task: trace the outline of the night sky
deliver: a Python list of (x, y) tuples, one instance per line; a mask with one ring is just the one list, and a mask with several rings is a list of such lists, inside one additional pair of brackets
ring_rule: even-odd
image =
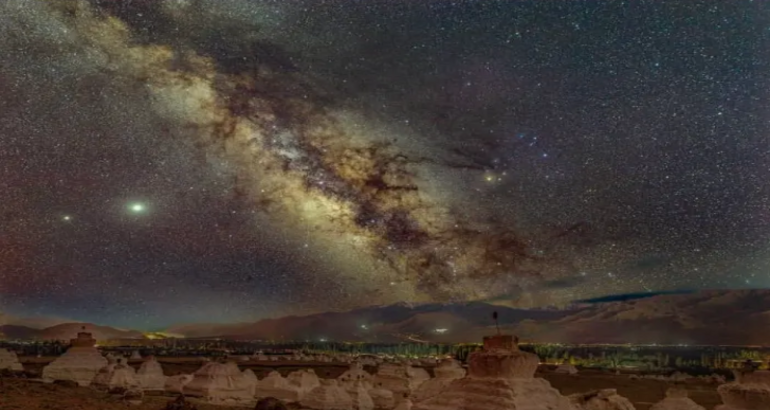
[(3, 0), (0, 4), (0, 292), (0, 310), (14, 316), (52, 316), (147, 330), (184, 322), (229, 322), (398, 302), (492, 300), (522, 307), (556, 305), (614, 294), (709, 288), (770, 288), (770, 1), (415, 1), (99, 0), (83, 1)]

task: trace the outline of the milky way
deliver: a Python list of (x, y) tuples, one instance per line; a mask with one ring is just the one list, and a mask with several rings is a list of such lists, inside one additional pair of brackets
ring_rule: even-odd
[(232, 321), (401, 301), (495, 300), (521, 306), (567, 303), (571, 300), (613, 293), (699, 287), (767, 286), (768, 252), (768, 55), (770, 18), (767, 6), (747, 1), (730, 5), (645, 3), (550, 5), (504, 2), (427, 2), (115, 1), (59, 1), (10, 0), (2, 5), (2, 131), (3, 248), (0, 289), (3, 304), (12, 314), (56, 316), (151, 328), (181, 321)]

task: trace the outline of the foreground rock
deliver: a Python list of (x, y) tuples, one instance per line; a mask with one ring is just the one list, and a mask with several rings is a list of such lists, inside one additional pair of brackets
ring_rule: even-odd
[(130, 390), (137, 390), (141, 391), (141, 387), (133, 369), (121, 358), (115, 363), (110, 363), (99, 371), (92, 381), (93, 386), (111, 393), (124, 393)]
[(0, 348), (0, 370), (9, 370), (15, 372), (20, 372), (24, 370), (23, 367), (19, 361), (17, 355), (13, 352), (3, 348)]
[(370, 394), (369, 394), (367, 385), (362, 381), (358, 381), (351, 385), (341, 386), (348, 393), (352, 400), (352, 406), (354, 410), (373, 410), (375, 406)]
[(71, 347), (61, 356), (48, 365), (44, 367), (42, 377), (45, 382), (62, 381), (71, 381), (76, 383), (81, 386), (89, 386), (98, 372), (108, 365), (108, 361), (99, 352), (95, 347), (96, 342), (90, 333), (84, 332), (79, 332), (76, 339), (71, 339)]
[(350, 368), (337, 378), (340, 384), (340, 385), (346, 388), (360, 382), (364, 384), (368, 389), (372, 389), (372, 375), (364, 370), (363, 366), (360, 362), (356, 362), (351, 364)]
[(770, 388), (770, 371), (766, 370), (756, 370), (758, 371), (740, 372), (736, 372), (736, 382), (744, 384), (762, 384), (766, 385)]
[(384, 389), (375, 387), (375, 388), (369, 390), (368, 392), (371, 398), (374, 405), (375, 410), (390, 410), (394, 408), (396, 404), (395, 400), (394, 395), (391, 391)]
[(649, 410), (705, 410), (705, 408), (699, 405), (689, 398), (686, 389), (671, 388), (667, 390), (665, 399), (653, 405)]
[(464, 378), (466, 372), (456, 360), (450, 359), (444, 359), (434, 370), (435, 377), (424, 382), (417, 388), (410, 398), (414, 402), (419, 402), (437, 395), (455, 380)]
[(633, 404), (626, 398), (617, 394), (616, 389), (604, 389), (600, 390), (596, 390), (585, 393), (574, 394), (569, 397), (576, 409), (583, 410), (635, 410)]
[(193, 374), (193, 379), (183, 387), (184, 394), (194, 397), (199, 397), (216, 404), (229, 404), (243, 402), (248, 402), (253, 400), (253, 387), (248, 380), (241, 372), (235, 363), (228, 363), (208, 362)]
[(577, 368), (570, 364), (567, 363), (559, 365), (555, 370), (555, 373), (560, 374), (576, 375), (578, 372)]
[(716, 389), (724, 404), (716, 407), (715, 410), (766, 410), (770, 409), (770, 386), (762, 383), (746, 383), (734, 382), (721, 385)]
[(178, 375), (172, 376), (167, 377), (164, 387), (164, 391), (171, 393), (183, 393), (185, 384), (186, 385), (193, 380), (193, 375), (185, 374)]
[(484, 338), (484, 350), (470, 354), (468, 376), (454, 381), (436, 396), (415, 404), (412, 410), (574, 410), (572, 403), (549, 384), (546, 380), (534, 377), (539, 361), (538, 357), (531, 353), (520, 351), (512, 336), (496, 336)]
[(377, 372), (372, 381), (375, 387), (385, 389), (392, 392), (397, 403), (413, 394), (421, 384), (430, 379), (429, 375), (424, 369), (412, 367), (410, 364), (385, 363), (380, 365)]
[(349, 394), (338, 384), (337, 380), (330, 380), (322, 380), (320, 385), (315, 388), (301, 399), (300, 403), (303, 407), (314, 410), (353, 410), (353, 401)]
[(291, 383), (287, 379), (282, 377), (277, 371), (272, 371), (263, 379), (257, 382), (255, 389), (255, 397), (262, 398), (274, 397), (288, 403), (298, 402), (302, 397), (303, 393), (300, 388), (300, 387)]
[(140, 387), (134, 387), (126, 390), (123, 394), (122, 398), (125, 403), (130, 406), (137, 406), (141, 405), (144, 397), (144, 393)]
[(149, 356), (142, 364), (136, 374), (137, 379), (144, 391), (161, 391), (165, 389), (167, 378), (164, 374), (161, 364), (152, 356)]
[(287, 379), (290, 384), (298, 388), (300, 396), (302, 396), (308, 393), (321, 384), (319, 378), (313, 369), (305, 369), (292, 372), (287, 376)]

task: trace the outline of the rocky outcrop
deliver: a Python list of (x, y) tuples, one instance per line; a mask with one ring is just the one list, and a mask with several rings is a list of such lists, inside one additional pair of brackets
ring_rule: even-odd
[(7, 350), (3, 348), (0, 348), (0, 370), (9, 370), (15, 372), (19, 372), (24, 370), (23, 367), (19, 361), (17, 356), (14, 352)]
[(390, 410), (395, 407), (396, 403), (393, 393), (391, 391), (384, 389), (375, 387), (369, 390), (368, 392), (373, 402), (375, 410)]
[(171, 393), (183, 393), (184, 386), (193, 380), (193, 376), (188, 374), (181, 374), (179, 375), (169, 376), (166, 380), (164, 387), (164, 391)]
[(42, 377), (45, 382), (62, 381), (72, 381), (81, 386), (89, 386), (98, 372), (108, 365), (108, 360), (103, 357), (98, 350), (94, 347), (96, 342), (89, 333), (81, 332), (76, 339), (71, 340), (71, 347), (62, 355), (48, 365), (44, 367)]
[(343, 388), (339, 386), (337, 380), (322, 380), (320, 385), (315, 388), (306, 395), (300, 400), (300, 404), (304, 407), (314, 410), (353, 410), (353, 402), (351, 397)]
[(116, 363), (111, 363), (104, 367), (97, 373), (92, 382), (92, 386), (98, 389), (104, 390), (111, 393), (124, 393), (130, 390), (141, 390), (140, 384), (136, 376), (134, 369), (127, 364), (124, 359), (118, 359)]
[(721, 385), (716, 389), (724, 404), (716, 407), (715, 410), (765, 410), (770, 409), (770, 386), (760, 383), (744, 383), (734, 382)]
[(689, 398), (688, 395), (687, 390), (678, 388), (670, 388), (666, 393), (666, 398), (650, 407), (650, 410), (705, 410), (705, 408), (699, 405)]
[(149, 356), (142, 364), (136, 373), (136, 377), (143, 390), (150, 391), (161, 391), (165, 389), (167, 377), (165, 376), (161, 365), (153, 356)]
[(419, 368), (415, 368), (408, 364), (385, 363), (379, 366), (377, 374), (373, 378), (372, 382), (375, 387), (392, 391), (397, 402), (411, 395), (419, 386), (430, 378), (429, 374), (423, 369)]
[(301, 398), (303, 393), (298, 385), (290, 383), (287, 379), (282, 377), (277, 371), (272, 371), (263, 379), (257, 382), (255, 389), (255, 396), (259, 398), (274, 397), (288, 403), (298, 402)]
[(570, 364), (562, 364), (557, 367), (554, 371), (555, 373), (560, 374), (577, 375), (578, 371), (576, 367)]
[(344, 386), (340, 385), (349, 395), (351, 397), (352, 401), (353, 410), (374, 410), (374, 403), (368, 391), (368, 388), (364, 381), (357, 381)]
[(546, 380), (533, 377), (539, 361), (536, 355), (518, 350), (515, 339), (511, 336), (495, 336), (484, 339), (484, 350), (469, 355), (469, 368), (468, 375), (461, 379), (455, 380), (435, 396), (414, 404), (412, 410), (574, 410), (572, 403), (549, 384)]
[(420, 402), (424, 400), (437, 395), (455, 380), (463, 378), (466, 372), (458, 362), (452, 359), (446, 359), (439, 364), (434, 370), (435, 377), (428, 380), (421, 384), (413, 393), (409, 398), (414, 402)]
[(626, 398), (617, 394), (616, 389), (603, 389), (591, 391), (586, 393), (580, 393), (569, 396), (571, 401), (577, 409), (582, 410), (635, 410), (633, 404)]
[(360, 362), (356, 362), (351, 364), (350, 368), (337, 378), (340, 384), (344, 387), (360, 382), (364, 383), (368, 389), (372, 387), (372, 383), (373, 376), (369, 373), (364, 370), (363, 366)]
[(221, 404), (228, 403), (248, 402), (253, 399), (253, 388), (249, 383), (248, 379), (241, 373), (236, 364), (231, 362), (227, 363), (208, 362), (193, 374), (193, 379), (183, 387), (183, 391), (185, 395), (202, 398), (210, 402)]
[(305, 369), (292, 372), (286, 377), (289, 383), (299, 388), (300, 394), (301, 395), (307, 394), (312, 390), (320, 385), (320, 381), (318, 377), (312, 369)]
[(743, 372), (739, 372), (736, 375), (736, 381), (745, 384), (762, 384), (766, 385), (770, 387), (770, 371), (766, 370), (756, 370), (758, 371)]

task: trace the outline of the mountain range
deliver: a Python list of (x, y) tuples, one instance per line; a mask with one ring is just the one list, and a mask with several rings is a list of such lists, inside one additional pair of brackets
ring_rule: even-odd
[[(252, 323), (216, 324), (192, 324), (176, 326), (166, 329), (165, 334), (189, 338), (225, 338), (239, 340), (299, 340), (318, 341), (327, 340), (390, 343), (408, 341), (421, 341), (446, 343), (477, 342), (498, 330), (491, 314), (498, 312), (500, 331), (518, 335), (525, 341), (563, 343), (707, 344), (770, 345), (770, 290), (711, 290), (679, 294), (640, 295), (632, 297), (606, 298), (578, 303), (563, 309), (520, 309), (480, 302), (448, 304), (396, 305), (369, 307), (343, 312), (331, 312), (302, 316), (291, 316), (274, 319), (265, 319)], [(80, 323), (61, 323), (45, 328), (6, 323), (0, 330), (8, 338), (31, 339), (70, 339), (84, 326), (98, 340), (117, 338), (142, 338), (142, 332)]]

